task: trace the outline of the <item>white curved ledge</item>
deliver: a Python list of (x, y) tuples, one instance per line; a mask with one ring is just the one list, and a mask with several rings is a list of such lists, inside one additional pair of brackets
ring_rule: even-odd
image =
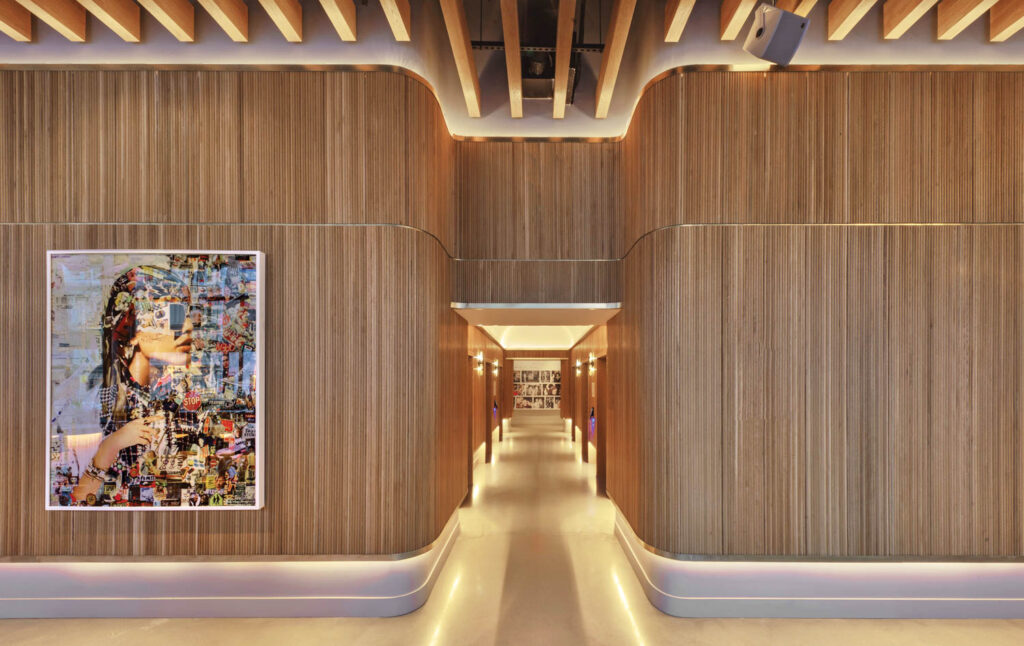
[(429, 550), (408, 558), (373, 560), (342, 560), (139, 562), (0, 562), (0, 618), (115, 617), (308, 617), (331, 616), (381, 617), (402, 615), (416, 610), (425, 603), (460, 530), (457, 510)]
[(616, 506), (615, 533), (652, 604), (666, 614), (682, 617), (886, 618), (1024, 618), (1024, 562), (848, 562), (679, 560), (655, 554), (638, 538)]

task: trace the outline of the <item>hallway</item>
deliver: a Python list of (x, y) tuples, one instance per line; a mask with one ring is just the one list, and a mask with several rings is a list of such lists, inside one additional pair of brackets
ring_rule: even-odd
[(997, 620), (978, 621), (714, 619), (684, 620), (663, 615), (648, 603), (613, 534), (613, 503), (594, 494), (594, 465), (584, 464), (556, 412), (518, 412), (502, 443), (495, 443), (494, 463), (477, 465), (472, 497), (460, 511), (462, 531), (426, 605), (415, 613), (391, 619), (214, 619), (16, 620), (0, 621), (4, 644), (49, 644), (73, 634), (76, 646), (140, 643), (156, 645), (188, 643), (228, 645), (297, 644), (524, 645), (567, 644), (636, 645), (685, 644), (902, 644), (906, 643), (1011, 645), (1024, 642), (1024, 622)]

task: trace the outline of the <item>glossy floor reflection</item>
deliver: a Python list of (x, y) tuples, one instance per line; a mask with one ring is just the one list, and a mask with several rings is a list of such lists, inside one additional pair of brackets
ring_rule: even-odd
[(33, 620), (0, 620), (0, 644), (73, 643), (78, 646), (144, 643), (148, 646), (191, 644), (243, 645), (282, 644), (522, 645), (573, 644), (640, 645), (695, 644), (844, 644), (1017, 645), (1024, 643), (1024, 621), (708, 619), (688, 620), (666, 616), (650, 606), (613, 535), (613, 508), (609, 501), (594, 494), (594, 467), (583, 463), (557, 415), (531, 412), (516, 417), (503, 442), (496, 446), (494, 464), (477, 466), (472, 500), (460, 512), (463, 530), (427, 604), (418, 611), (399, 618), (379, 619)]

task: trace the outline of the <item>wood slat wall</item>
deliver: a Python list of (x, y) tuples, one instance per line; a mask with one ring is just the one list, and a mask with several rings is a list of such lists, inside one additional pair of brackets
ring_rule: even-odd
[(470, 259), (614, 259), (622, 256), (618, 181), (620, 170), (617, 143), (502, 142), (457, 142), (459, 195), (459, 257)]
[[(400, 74), (352, 72), (66, 71), (0, 71), (0, 317), (6, 332), (0, 340), (0, 382), (11, 400), (0, 413), (0, 437), (7, 448), (0, 458), (0, 558), (33, 555), (227, 555), (394, 554), (417, 549), (433, 541), (466, 494), (469, 378), (466, 362), (468, 325), (449, 308), (454, 267), (449, 255), (455, 244), (454, 146), (434, 98), (423, 85)], [(42, 464), (45, 422), (45, 250), (65, 248), (255, 248), (266, 252), (266, 509), (257, 512), (80, 514), (43, 511)]]
[[(608, 325), (604, 324), (595, 327), (591, 330), (571, 348), (569, 355), (567, 376), (563, 375), (563, 388), (567, 383), (572, 390), (571, 408), (569, 414), (579, 431), (585, 433), (589, 417), (589, 410), (588, 405), (590, 384), (593, 378), (588, 371), (588, 360), (591, 353), (596, 357), (605, 357), (608, 352)], [(582, 368), (579, 375), (576, 374), (576, 361), (582, 362)]]
[(608, 489), (645, 542), (676, 553), (820, 556), (1018, 556), (1024, 553), (1021, 508), (1024, 479), (1024, 427), (1017, 404), (1024, 388), (1023, 226), (1009, 225), (824, 227), (820, 226), (674, 227), (645, 238), (625, 261), (625, 307), (609, 324), (609, 371), (616, 396), (608, 453)]
[[(506, 378), (511, 379), (511, 368), (506, 366), (506, 359), (502, 347), (477, 326), (468, 326), (468, 336), (467, 343), (469, 360), (467, 374), (471, 376), (471, 385), (469, 410), (466, 414), (471, 417), (473, 445), (474, 450), (484, 443), (487, 430), (484, 413), (490, 402), (497, 401), (501, 404), (503, 400), (501, 381)], [(487, 392), (487, 376), (495, 359), (502, 365), (498, 378), (491, 381), (491, 393)], [(474, 357), (479, 353), (483, 353), (485, 365), (483, 372), (475, 371), (476, 361)], [(496, 423), (492, 430), (498, 427)]]
[(1024, 181), (1024, 121), (1016, 117), (1024, 100), (1024, 72), (886, 72), (799, 72), (769, 73), (689, 72), (670, 76), (652, 86), (640, 100), (622, 149), (624, 240), (627, 246), (651, 230), (676, 224), (723, 223), (791, 223), (1024, 222), (1024, 197), (1018, 188)]
[[(432, 542), (466, 492), (465, 428), (458, 398), (464, 397), (466, 324), (448, 306), (446, 293), (451, 263), (435, 240), (421, 233), (399, 227), (148, 225), (6, 225), (0, 225), (4, 249), (0, 313), (6, 332), (0, 339), (0, 384), (13, 396), (0, 414), (0, 435), (8, 448), (0, 456), (0, 497), (7, 501), (0, 513), (0, 555), (191, 555), (402, 553)], [(45, 380), (45, 250), (76, 248), (164, 248), (261, 249), (266, 253), (265, 394), (266, 508), (255, 512), (81, 513), (44, 511), (42, 457), (45, 450)]]
[(455, 149), (433, 95), (423, 84), (400, 74), (382, 72), (94, 71), (0, 71), (0, 139), (4, 147), (0, 170), (0, 222), (123, 222), (404, 224), (436, 235), (450, 254), (456, 247)]
[(619, 302), (621, 297), (620, 270), (618, 261), (553, 261), (475, 260), (457, 260), (456, 265), (456, 281), (452, 300), (459, 302), (480, 302), (503, 303), (530, 302), (573, 303), (598, 303)]

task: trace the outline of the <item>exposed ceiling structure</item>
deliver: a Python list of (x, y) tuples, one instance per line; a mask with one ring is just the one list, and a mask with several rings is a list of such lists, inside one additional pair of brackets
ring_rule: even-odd
[(575, 326), (569, 325), (550, 326), (536, 325), (483, 325), (482, 328), (506, 350), (567, 350), (573, 347), (591, 329), (590, 325)]
[[(323, 66), (378, 66), (406, 69), (433, 86), (452, 134), (467, 137), (621, 137), (645, 85), (663, 71), (686, 66), (727, 66), (737, 70), (764, 69), (768, 67), (742, 50), (741, 42), (750, 26), (755, 0), (422, 0), (111, 0), (0, 0), (0, 65)], [(778, 0), (778, 6), (809, 17), (810, 26), (793, 64), (798, 66), (943, 65), (1024, 65), (1024, 0)]]

